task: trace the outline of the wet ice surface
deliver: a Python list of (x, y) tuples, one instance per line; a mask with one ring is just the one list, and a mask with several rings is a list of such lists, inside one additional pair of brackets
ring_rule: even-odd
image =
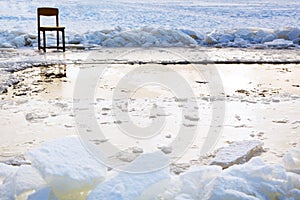
[[(2, 140), (4, 145), (8, 140), (11, 145), (7, 150), (7, 155), (13, 155), (13, 148), (19, 150), (15, 152), (23, 152), (24, 148), (36, 146), (46, 139), (55, 138), (62, 134), (74, 134), (76, 129), (72, 100), (74, 84), (79, 68), (91, 67), (82, 63), (93, 61), (100, 64), (107, 63), (107, 67), (93, 100), (97, 121), (106, 132), (115, 132), (115, 136), (107, 133), (106, 138), (97, 143), (108, 141), (116, 143), (123, 149), (136, 156), (141, 151), (134, 151), (130, 148), (138, 147), (145, 151), (159, 149), (167, 153), (171, 153), (172, 149), (164, 148), (176, 137), (176, 133), (181, 121), (180, 111), (186, 100), (175, 99), (167, 89), (156, 87), (147, 87), (139, 91), (129, 101), (117, 100), (123, 106), (127, 101), (129, 116), (139, 126), (148, 126), (155, 119), (165, 119), (168, 123), (161, 134), (151, 138), (152, 146), (144, 141), (137, 141), (125, 135), (120, 137), (115, 127), (129, 122), (120, 120), (114, 116), (127, 112), (126, 108), (112, 109), (111, 96), (119, 80), (128, 72), (140, 66), (133, 63), (146, 62), (145, 66), (159, 66), (151, 74), (163, 73), (167, 75), (168, 71), (160, 69), (174, 69), (184, 77), (197, 95), (195, 101), (199, 110), (200, 116), (188, 115), (184, 116), (185, 121), (184, 126), (189, 127), (197, 126), (201, 127), (195, 143), (190, 147), (187, 158), (183, 161), (189, 161), (200, 155), (201, 143), (210, 125), (212, 103), (221, 98), (209, 96), (208, 77), (201, 76), (210, 67), (196, 63), (211, 61), (269, 61), (276, 60), (282, 62), (297, 61), (299, 55), (297, 51), (286, 51), (234, 50), (230, 53), (222, 49), (150, 49), (142, 51), (136, 50), (119, 58), (117, 57), (127, 49), (101, 49), (92, 52), (78, 51), (62, 54), (53, 52), (45, 55), (38, 55), (34, 52), (26, 51), (19, 51), (5, 52), (0, 66), (7, 66), (12, 72), (21, 60), (29, 60), (34, 64), (53, 63), (63, 63), (67, 65), (50, 65), (46, 67), (34, 67), (10, 74), (1, 78), (12, 76), (23, 81), (8, 89), (8, 94), (2, 96), (1, 111), (3, 116), (2, 125), (8, 137), (11, 133), (20, 135), (16, 139)], [(285, 65), (273, 65), (269, 64), (261, 65), (215, 65), (222, 80), (225, 94), (221, 99), (225, 99), (226, 105), (226, 110), (220, 146), (228, 141), (246, 139), (260, 139), (264, 141), (265, 147), (270, 149), (266, 154), (267, 160), (272, 161), (274, 157), (281, 156), (288, 147), (298, 146), (297, 136), (299, 132), (299, 127), (297, 122), (298, 110), (294, 109), (299, 103), (299, 81), (297, 76), (299, 69), (298, 65), (293, 64)], [(150, 113), (150, 109), (154, 105), (164, 109), (164, 113)], [(27, 141), (26, 133), (32, 136), (33, 132), (36, 138)], [(186, 60), (191, 61), (193, 65), (179, 63)], [(18, 128), (14, 129), (11, 125), (18, 121)], [(7, 64), (5, 57), (11, 60), (12, 65)], [(154, 63), (169, 63), (170, 65), (162, 65)], [(123, 139), (128, 141), (124, 144), (120, 143)], [(197, 69), (200, 76), (194, 74)], [(86, 131), (92, 131), (87, 126)], [(41, 135), (40, 131), (48, 133)], [(124, 94), (131, 92), (124, 90)], [(281, 139), (280, 135), (287, 136)]]
[[(161, 184), (168, 188), (163, 194), (158, 188), (147, 191), (149, 183), (143, 182), (135, 186), (143, 189), (137, 191), (134, 186), (127, 192), (123, 189), (130, 184), (125, 181), (119, 182), (117, 178), (113, 179), (115, 172), (109, 168), (106, 181), (99, 185), (89, 198), (93, 198), (103, 194), (102, 189), (112, 192), (103, 195), (117, 197), (152, 195), (148, 191), (157, 191), (156, 194), (168, 199), (182, 198), (192, 194), (197, 195), (189, 198), (208, 197), (218, 199), (221, 192), (228, 197), (242, 198), (251, 191), (259, 198), (271, 197), (274, 193), (297, 198), (298, 190), (291, 190), (298, 187), (297, 174), (299, 170), (297, 151), (292, 151), (284, 157), (286, 171), (280, 166), (268, 163), (280, 163), (285, 152), (291, 148), (299, 148), (299, 109), (300, 104), (299, 77), (299, 64), (231, 64), (203, 65), (201, 61), (270, 61), (275, 60), (285, 63), (299, 60), (298, 51), (281, 51), (237, 50), (228, 51), (221, 49), (160, 49), (136, 50), (131, 53), (125, 53), (127, 49), (99, 49), (95, 51), (78, 51), (63, 53), (52, 52), (39, 55), (35, 52), (25, 51), (7, 52), (1, 61), (3, 65), (13, 68), (24, 59), (37, 63), (44, 63), (43, 59), (60, 65), (37, 66), (8, 74), (22, 81), (8, 88), (8, 92), (0, 97), (2, 138), (0, 143), (2, 161), (25, 153), (30, 149), (36, 149), (47, 141), (65, 136), (78, 134), (78, 121), (76, 121), (76, 109), (73, 104), (74, 86), (80, 70), (95, 70), (101, 68), (107, 68), (96, 86), (95, 96), (90, 102), (94, 108), (96, 121), (105, 134), (105, 138), (97, 137), (90, 141), (97, 146), (113, 144), (123, 151), (112, 156), (113, 161), (119, 161), (124, 165), (129, 164), (144, 153), (159, 152), (175, 161), (170, 167), (171, 173), (182, 174), (167, 184), (167, 175), (162, 178), (153, 176), (153, 180), (162, 180)], [(117, 107), (113, 107), (111, 99), (119, 81), (123, 79), (133, 85), (139, 83), (125, 77), (127, 73), (143, 66), (151, 66), (153, 71), (146, 70), (132, 77), (137, 79), (145, 74), (152, 76), (159, 74), (168, 78), (171, 68), (183, 77), (195, 93), (195, 98), (177, 98), (166, 88), (155, 86), (147, 86), (137, 90), (129, 100), (120, 98), (116, 99)], [(212, 161), (215, 155), (213, 151), (234, 141), (257, 140), (264, 143), (261, 158), (223, 171), (217, 166), (200, 167)], [(142, 127), (147, 127), (154, 120), (166, 120), (165, 125), (160, 134), (156, 134), (146, 140), (142, 140), (122, 132), (119, 127), (128, 124), (129, 120), (121, 120), (115, 117), (129, 112), (130, 120)], [(226, 107), (222, 132), (207, 154), (201, 154), (208, 130), (211, 125), (213, 102), (225, 102)], [(183, 155), (175, 158), (171, 157), (176, 149), (168, 147), (178, 134), (178, 129), (181, 125), (187, 128), (198, 127), (196, 137)], [(225, 94), (210, 95), (209, 86), (212, 77), (204, 74), (214, 66), (220, 75)], [(199, 115), (187, 114), (181, 117), (181, 112), (187, 102), (196, 102)], [(39, 186), (32, 185), (30, 189), (38, 191), (30, 197), (37, 198), (39, 194), (54, 195), (41, 181)], [(261, 176), (267, 169), (268, 173), (263, 179), (268, 189), (258, 189), (252, 176)], [(277, 177), (278, 181), (288, 181), (289, 188), (273, 187), (275, 183), (269, 177)], [(83, 130), (88, 134), (94, 132), (94, 127), (85, 126)], [(137, 179), (120, 174), (119, 177), (129, 182)], [(7, 178), (0, 190), (10, 187), (10, 178)], [(121, 95), (132, 92), (129, 88), (120, 88)], [(246, 191), (237, 187), (241, 182), (249, 186)], [(205, 180), (206, 190), (197, 190), (204, 185), (200, 180)], [(5, 57), (13, 60), (13, 65), (7, 64)], [(153, 105), (157, 108), (156, 112), (151, 112)], [(0, 76), (6, 80), (10, 80), (9, 76)], [(188, 169), (199, 165), (199, 169)], [(193, 64), (181, 62), (188, 60)], [(90, 61), (96, 63), (92, 67)], [(232, 183), (227, 186), (223, 182)], [(117, 188), (110, 187), (117, 184)], [(75, 102), (81, 101), (75, 98)], [(85, 186), (82, 191), (86, 191)]]

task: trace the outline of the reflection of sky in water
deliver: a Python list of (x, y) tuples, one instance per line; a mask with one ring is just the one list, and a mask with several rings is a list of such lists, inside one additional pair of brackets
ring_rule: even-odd
[(295, 27), (299, 27), (300, 15), (299, 10), (300, 6), (300, 2), (295, 0), (289, 1), (277, 0), (268, 2), (255, 0), (256, 1), (247, 2), (240, 0), (231, 1), (223, 0), (216, 1), (194, 0), (185, 1), (181, 0), (176, 1), (166, 0), (157, 2), (152, 0), (143, 2), (135, 0), (93, 1), (86, 1), (72, 0), (59, 2), (54, 0), (46, 1), (39, 1), (35, 0), (29, 1), (21, 0), (17, 1), (9, 0), (10, 1), (1, 0), (0, 3), (1, 12), (0, 17), (0, 30), (20, 30), (34, 33), (36, 30), (36, 8), (48, 6), (59, 7), (61, 12), (61, 24), (67, 26), (67, 31), (86, 32), (89, 30), (101, 30), (107, 28), (112, 28), (119, 26), (126, 29), (147, 26), (158, 26), (176, 28), (186, 28), (202, 32), (211, 31), (215, 29), (220, 30), (247, 27), (252, 27), (282, 29), (287, 26)]

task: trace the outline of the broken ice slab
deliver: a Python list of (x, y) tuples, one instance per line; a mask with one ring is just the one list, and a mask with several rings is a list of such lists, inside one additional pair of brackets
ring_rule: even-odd
[(168, 159), (161, 151), (153, 153), (143, 154), (140, 156), (115, 177), (104, 182), (98, 185), (89, 195), (87, 199), (90, 200), (107, 199), (112, 200), (147, 199), (154, 199), (155, 195), (165, 190), (168, 184), (170, 177), (169, 167), (167, 167)]
[(44, 143), (40, 148), (29, 152), (29, 157), (32, 163), (32, 166), (36, 168), (41, 174), (58, 199), (79, 199), (79, 197), (85, 198), (88, 192), (98, 185), (101, 182), (105, 179), (107, 169), (90, 154), (87, 151), (82, 145), (78, 136), (70, 136)]
[(260, 157), (254, 157), (248, 162), (244, 164), (240, 165), (235, 165), (228, 168), (224, 170), (218, 177), (214, 179), (206, 185), (204, 189), (205, 193), (203, 199), (254, 199), (258, 200), (261, 199), (289, 199), (287, 195), (289, 191), (293, 188), (294, 183), (291, 183), (292, 179), (288, 179), (286, 171), (282, 165), (273, 165), (265, 163)]
[(224, 147), (218, 150), (215, 157), (211, 163), (209, 164), (214, 165), (218, 165), (222, 167), (223, 168), (227, 168), (235, 164), (242, 164), (246, 162), (252, 158), (252, 157), (257, 155), (261, 153), (262, 151), (263, 142), (256, 140), (247, 140), (243, 141), (239, 141), (231, 143), (228, 147)]
[(283, 159), (284, 165), (287, 171), (290, 171), (295, 173), (300, 174), (300, 149), (290, 149), (283, 157)]

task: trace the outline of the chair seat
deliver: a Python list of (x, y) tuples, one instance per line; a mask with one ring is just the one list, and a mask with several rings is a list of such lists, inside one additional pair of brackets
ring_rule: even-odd
[(66, 27), (58, 26), (48, 26), (46, 27), (39, 27), (39, 30), (42, 31), (51, 31), (64, 30), (65, 28)]

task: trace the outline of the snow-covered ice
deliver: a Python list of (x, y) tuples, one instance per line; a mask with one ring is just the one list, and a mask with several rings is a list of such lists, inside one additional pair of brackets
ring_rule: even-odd
[(29, 152), (30, 159), (32, 162), (32, 166), (38, 170), (58, 198), (67, 198), (71, 199), (81, 194), (85, 194), (105, 179), (106, 173), (106, 167), (100, 163), (91, 155), (87, 151), (82, 145), (79, 138), (74, 136), (71, 136), (56, 140), (44, 143), (39, 149), (36, 149)]

